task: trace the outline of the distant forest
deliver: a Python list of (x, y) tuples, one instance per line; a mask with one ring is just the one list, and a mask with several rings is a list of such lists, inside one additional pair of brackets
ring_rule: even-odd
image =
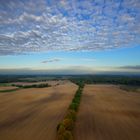
[(99, 84), (97, 83), (106, 84), (114, 84), (131, 85), (135, 85), (140, 86), (140, 76), (126, 76), (110, 75), (0, 75), (0, 83), (4, 83), (17, 82), (37, 82), (41, 81), (56, 80), (71, 80), (73, 82), (78, 84), (79, 83), (83, 82), (89, 84)]
[(76, 82), (78, 82), (83, 81), (84, 83), (91, 84), (112, 84), (119, 85), (117, 84), (126, 85), (133, 85), (140, 86), (140, 78), (139, 76), (135, 77), (137, 76), (118, 76), (102, 75), (97, 75), (91, 76), (93, 75), (89, 75), (87, 76), (79, 76), (73, 77), (72, 76), (71, 81)]

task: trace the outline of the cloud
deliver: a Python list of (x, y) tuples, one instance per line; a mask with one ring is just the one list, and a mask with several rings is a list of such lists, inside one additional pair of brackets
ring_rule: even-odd
[(55, 0), (48, 2), (44, 0), (36, 1), (30, 0), (26, 1), (10, 0), (6, 1), (2, 0), (0, 2), (0, 55), (26, 54), (34, 52), (61, 51), (86, 51), (107, 50), (133, 46), (140, 45), (140, 5), (139, 0), (112, 1), (97, 0), (93, 1), (69, 1), (63, 0), (59, 1)]
[(61, 59), (55, 58), (54, 59), (50, 59), (48, 60), (42, 61), (42, 63), (46, 63), (57, 62), (61, 61)]
[(133, 66), (124, 66), (118, 67), (121, 69), (134, 70), (139, 70), (140, 72), (140, 65), (137, 65)]

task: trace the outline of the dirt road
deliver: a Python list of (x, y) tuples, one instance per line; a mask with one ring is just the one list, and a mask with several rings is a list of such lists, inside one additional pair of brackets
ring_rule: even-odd
[(106, 85), (86, 85), (84, 89), (81, 102), (80, 107), (77, 118), (76, 126), (74, 132), (75, 140), (140, 140), (140, 94), (138, 93), (128, 92), (121, 90), (116, 86)]
[(56, 127), (57, 125), (63, 117), (74, 95), (77, 88), (77, 86), (70, 82), (65, 84), (52, 87), (35, 89), (22, 89), (17, 91), (6, 93), (0, 93), (0, 140), (55, 140), (56, 138)]

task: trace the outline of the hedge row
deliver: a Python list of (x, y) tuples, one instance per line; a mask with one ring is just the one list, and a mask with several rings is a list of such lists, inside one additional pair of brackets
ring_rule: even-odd
[(41, 88), (50, 87), (50, 85), (46, 83), (44, 84), (40, 84), (26, 85), (20, 85), (12, 84), (12, 86), (15, 86), (21, 88)]
[(75, 94), (75, 95), (70, 105), (64, 118), (58, 125), (57, 128), (57, 140), (73, 140), (73, 135), (72, 133), (76, 119), (76, 116), (80, 103), (82, 92), (84, 85), (79, 84), (79, 87)]

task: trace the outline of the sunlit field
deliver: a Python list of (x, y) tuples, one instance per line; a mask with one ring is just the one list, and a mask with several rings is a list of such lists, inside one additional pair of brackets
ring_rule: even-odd
[(41, 140), (55, 140), (56, 138), (56, 128), (57, 124), (61, 121), (77, 89), (76, 85), (72, 83), (67, 81), (66, 80), (64, 84), (61, 83), (62, 81), (57, 85), (54, 85), (50, 87), (44, 88), (33, 88), (21, 89), (16, 91), (6, 92), (0, 92), (0, 139), (3, 140), (30, 140), (32, 139), (36, 140), (40, 139)]
[[(64, 140), (62, 139), (70, 140), (74, 139), (79, 140), (91, 140), (95, 139), (98, 140), (102, 139), (107, 140), (128, 140), (126, 139), (134, 140), (132, 139), (139, 140), (140, 136), (139, 130), (140, 126), (140, 85), (140, 78), (121, 77), (105, 76), (95, 76), (91, 77), (87, 76), (65, 76), (54, 77), (51, 80), (46, 76), (41, 77), (43, 78), (33, 77), (30, 80), (30, 76), (22, 76), (22, 81), (20, 76), (15, 77), (13, 76), (9, 77), (8, 79), (2, 76), (1, 79), (6, 82), (0, 84), (0, 139), (5, 140), (28, 140), (32, 139), (39, 140)], [(118, 84), (123, 82), (123, 81), (128, 84)], [(114, 80), (116, 84), (113, 84)]]

